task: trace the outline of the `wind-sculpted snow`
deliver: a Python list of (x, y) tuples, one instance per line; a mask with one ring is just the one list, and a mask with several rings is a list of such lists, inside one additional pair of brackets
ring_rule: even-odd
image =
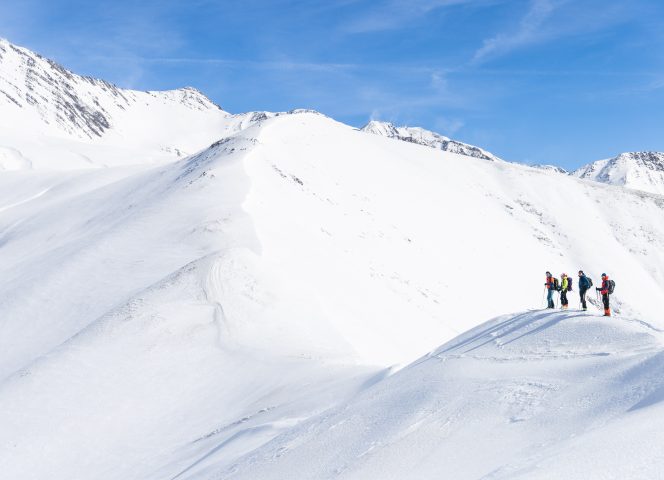
[(658, 450), (663, 441), (664, 381), (660, 373), (664, 365), (664, 338), (662, 331), (645, 323), (622, 318), (607, 320), (579, 312), (529, 312), (501, 317), (480, 326), (450, 342), (383, 381), (366, 389), (352, 400), (312, 418), (226, 468), (210, 469), (188, 479), (265, 479), (297, 478), (336, 479), (412, 479), (435, 478), (473, 479), (556, 478), (659, 478), (664, 462)]

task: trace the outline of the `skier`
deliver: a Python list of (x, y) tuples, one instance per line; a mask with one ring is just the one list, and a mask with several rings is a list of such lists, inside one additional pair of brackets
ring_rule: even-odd
[(556, 282), (552, 276), (550, 272), (546, 271), (546, 281), (545, 286), (548, 291), (547, 298), (548, 304), (547, 308), (551, 309), (555, 308), (553, 297), (554, 290), (556, 290), (555, 285)]
[(602, 279), (602, 286), (595, 289), (601, 293), (604, 307), (604, 316), (611, 316), (609, 301), (609, 277), (604, 272), (601, 277)]
[(578, 271), (579, 280), (578, 282), (580, 298), (582, 308), (585, 312), (587, 310), (586, 295), (587, 290), (592, 286), (592, 281), (586, 276), (582, 270)]
[(561, 284), (560, 293), (561, 309), (568, 309), (567, 293), (569, 285), (569, 281), (567, 276), (564, 272), (561, 275), (561, 279), (560, 286)]

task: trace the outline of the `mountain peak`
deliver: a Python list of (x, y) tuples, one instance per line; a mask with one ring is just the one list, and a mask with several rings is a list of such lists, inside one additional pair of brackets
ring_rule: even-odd
[(626, 152), (609, 159), (600, 160), (589, 164), (573, 172), (574, 176), (613, 185), (617, 185), (659, 194), (664, 194), (664, 152), (642, 151), (640, 152)]
[(410, 127), (406, 126), (398, 127), (391, 123), (372, 120), (360, 129), (361, 131), (421, 145), (453, 153), (491, 161), (500, 161), (500, 159), (494, 155), (481, 148), (451, 139), (438, 133), (419, 127)]
[(117, 122), (117, 118), (123, 116), (123, 112), (138, 104), (179, 104), (193, 110), (220, 110), (220, 108), (199, 91), (191, 87), (161, 92), (142, 92), (124, 89), (104, 80), (76, 74), (54, 61), (46, 58), (26, 48), (15, 45), (5, 39), (0, 39), (0, 104), (13, 110), (13, 114), (4, 116), (5, 124), (0, 126), (4, 128), (18, 127), (24, 131), (38, 129), (50, 135), (90, 140), (103, 137)]

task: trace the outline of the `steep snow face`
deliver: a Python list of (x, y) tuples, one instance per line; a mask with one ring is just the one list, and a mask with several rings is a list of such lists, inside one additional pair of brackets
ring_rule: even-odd
[[(117, 479), (202, 478), (238, 467), (237, 475), (251, 475), (247, 456), (289, 432), (301, 433), (300, 424), (339, 404), (352, 406), (353, 397), (385, 379), (394, 365), (404, 365), (498, 313), (542, 306), (544, 271), (570, 272), (582, 268), (596, 280), (606, 270), (618, 283), (612, 302), (615, 312), (663, 327), (658, 299), (664, 295), (664, 203), (661, 197), (576, 179), (505, 162), (490, 162), (367, 134), (308, 111), (289, 114), (252, 114), (230, 118), (225, 137), (197, 155), (166, 164), (57, 172), (38, 170), (0, 173), (0, 470), (8, 477)], [(590, 332), (555, 352), (592, 344), (597, 333)], [(545, 348), (547, 339), (532, 332), (521, 340), (540, 338), (532, 349)]]
[(115, 165), (129, 162), (173, 159), (195, 152), (215, 140), (226, 125), (228, 115), (199, 92), (191, 88), (160, 92), (144, 92), (122, 89), (105, 81), (76, 75), (54, 62), (26, 49), (0, 39), (0, 170), (31, 168), (73, 168)]
[(457, 479), (660, 478), (664, 463), (660, 450), (664, 437), (664, 338), (661, 331), (645, 323), (621, 318), (608, 321), (581, 313), (528, 313), (499, 317), (455, 339), (391, 377), (363, 391), (352, 400), (307, 421), (231, 465), (218, 456), (218, 466), (186, 479), (260, 479), (303, 478), (330, 479), (405, 479), (452, 478)]
[(499, 161), (500, 159), (492, 154), (478, 147), (456, 141), (431, 131), (418, 127), (397, 127), (388, 122), (371, 121), (360, 130), (370, 133), (422, 145), (437, 149), (471, 157), (494, 161)]
[(575, 176), (613, 185), (618, 185), (640, 190), (664, 195), (664, 152), (630, 152), (621, 154), (613, 158), (594, 162), (573, 172)]

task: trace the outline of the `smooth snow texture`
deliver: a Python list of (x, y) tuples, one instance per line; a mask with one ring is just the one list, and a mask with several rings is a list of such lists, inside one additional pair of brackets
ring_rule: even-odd
[(664, 365), (664, 338), (662, 332), (644, 323), (621, 318), (608, 320), (577, 312), (529, 312), (497, 318), (457, 338), (384, 381), (362, 392), (354, 399), (305, 422), (227, 468), (186, 478), (263, 479), (407, 479), (532, 479), (573, 478), (596, 479), (660, 478), (664, 462), (661, 446), (664, 441), (664, 380), (660, 374)]

